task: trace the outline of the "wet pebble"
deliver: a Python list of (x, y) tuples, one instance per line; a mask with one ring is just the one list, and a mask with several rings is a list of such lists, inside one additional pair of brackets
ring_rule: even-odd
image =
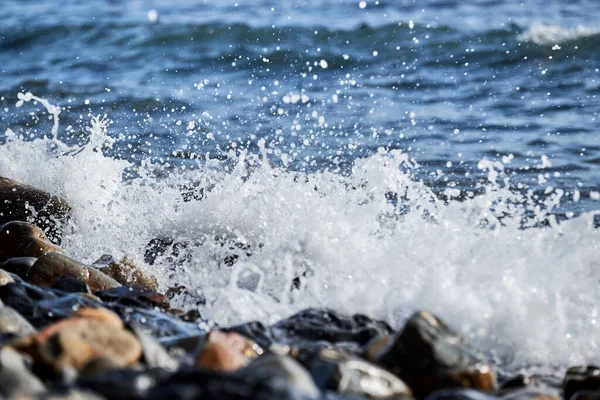
[(594, 366), (578, 366), (569, 368), (566, 373), (563, 382), (563, 397), (568, 400), (577, 392), (582, 391), (600, 391), (600, 367)]
[(14, 350), (8, 347), (2, 347), (0, 350), (0, 393), (5, 396), (16, 393), (27, 394), (33, 394), (43, 392), (45, 388), (42, 382), (34, 375), (26, 367), (22, 357)]
[(0, 261), (4, 262), (11, 258), (24, 257), (38, 257), (49, 252), (61, 252), (60, 248), (52, 243), (50, 241), (44, 232), (38, 227), (30, 223), (19, 221), (12, 221), (0, 226)]
[(22, 316), (15, 310), (9, 306), (0, 307), (0, 332), (4, 334), (11, 334), (20, 337), (31, 334), (35, 332), (35, 328)]
[(94, 262), (93, 266), (123, 285), (142, 288), (154, 291), (158, 290), (158, 281), (156, 277), (150, 274), (146, 273), (128, 257), (124, 257), (119, 261), (114, 260), (112, 256), (108, 255), (103, 255), (100, 259)]
[(379, 364), (401, 378), (405, 382), (409, 385), (417, 399), (425, 398), (435, 390), (455, 387), (472, 388), (488, 392), (494, 391), (496, 387), (496, 375), (491, 366), (479, 351), (473, 347), (462, 337), (452, 330), (438, 318), (427, 312), (417, 312), (409, 319), (401, 332), (395, 336), (392, 344), (376, 359)]

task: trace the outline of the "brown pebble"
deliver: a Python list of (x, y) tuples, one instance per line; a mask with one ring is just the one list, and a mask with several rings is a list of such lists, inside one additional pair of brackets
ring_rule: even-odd
[(45, 233), (38, 227), (29, 223), (18, 221), (12, 221), (0, 226), (0, 263), (11, 258), (24, 257), (38, 257), (49, 252), (61, 252), (60, 248), (49, 241)]
[(204, 346), (196, 358), (196, 366), (202, 367), (208, 369), (220, 371), (234, 371), (247, 365), (248, 361), (242, 354), (239, 349), (232, 346), (232, 341), (224, 334), (214, 330), (209, 333)]

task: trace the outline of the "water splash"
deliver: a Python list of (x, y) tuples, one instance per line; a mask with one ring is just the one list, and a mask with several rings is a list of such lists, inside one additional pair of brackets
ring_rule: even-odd
[[(171, 168), (146, 162), (137, 167), (126, 161), (107, 157), (102, 151), (107, 135), (106, 119), (92, 120), (89, 143), (76, 152), (56, 153), (47, 144), (57, 138), (25, 141), (13, 134), (0, 149), (0, 173), (66, 197), (74, 211), (62, 243), (66, 252), (88, 263), (107, 252), (119, 256), (127, 254), (159, 278), (162, 288), (183, 285), (188, 289), (176, 300), (183, 308), (198, 308), (204, 318), (220, 325), (256, 319), (269, 323), (308, 306), (324, 306), (347, 312), (359, 312), (387, 319), (398, 327), (415, 308), (430, 309), (485, 348), (506, 370), (535, 365), (537, 371), (556, 373), (556, 367), (592, 361), (600, 346), (597, 333), (600, 286), (599, 235), (593, 226), (594, 213), (587, 213), (558, 224), (552, 217), (552, 210), (560, 203), (561, 191), (552, 191), (545, 202), (534, 201), (531, 193), (511, 191), (502, 165), (483, 160), (479, 166), (488, 171), (489, 182), (481, 187), (482, 195), (465, 196), (463, 201), (439, 199), (429, 188), (414, 178), (419, 165), (403, 152), (379, 150), (375, 156), (355, 161), (349, 178), (327, 172), (303, 173), (270, 166), (264, 142), (259, 145), (261, 155), (242, 153), (224, 160), (198, 159), (195, 170)], [(126, 170), (136, 168), (136, 177), (124, 180)], [(546, 228), (528, 228), (550, 220)]]

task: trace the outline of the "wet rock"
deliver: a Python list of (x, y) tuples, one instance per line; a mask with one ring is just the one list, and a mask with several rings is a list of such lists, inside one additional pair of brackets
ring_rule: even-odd
[(99, 357), (91, 359), (88, 363), (83, 366), (79, 372), (81, 376), (90, 375), (94, 375), (107, 372), (108, 371), (117, 370), (125, 368), (126, 366), (121, 360), (113, 357), (103, 356), (99, 356)]
[(170, 308), (165, 296), (152, 290), (130, 286), (121, 286), (113, 288), (107, 289), (95, 292), (94, 294), (104, 301), (107, 302), (117, 302), (122, 305), (128, 306), (149, 307), (160, 307), (166, 309)]
[(227, 334), (212, 330), (208, 335), (203, 347), (195, 360), (195, 365), (204, 368), (219, 371), (234, 371), (243, 367), (249, 364), (247, 360), (239, 349), (228, 339)]
[(43, 392), (45, 388), (41, 381), (27, 369), (21, 356), (15, 351), (7, 346), (0, 349), (0, 394), (7, 395), (18, 393), (23, 394), (33, 394)]
[(92, 291), (97, 291), (120, 286), (118, 282), (99, 271), (95, 269), (59, 253), (46, 253), (38, 259), (27, 273), (24, 279), (31, 283), (45, 287), (50, 287), (62, 276), (69, 276), (79, 280), (87, 284)]
[(91, 293), (89, 288), (86, 283), (76, 278), (69, 276), (64, 275), (60, 277), (56, 280), (52, 286), (52, 289), (58, 290), (67, 293)]
[(392, 398), (396, 399), (401, 397), (412, 398), (412, 393), (405, 383), (393, 374), (369, 362), (350, 354), (333, 349), (320, 349), (308, 362), (309, 369), (317, 385), (323, 390), (327, 389), (346, 395), (354, 394), (371, 398), (387, 399)]
[(116, 360), (123, 365), (132, 365), (140, 359), (142, 352), (141, 345), (132, 333), (124, 329), (122, 322), (116, 314), (104, 309), (88, 309), (79, 309), (72, 318), (65, 319), (50, 325), (31, 337), (24, 339), (16, 345), (19, 349), (30, 354), (36, 362), (49, 368), (55, 373), (59, 373), (65, 368), (81, 370), (92, 360), (99, 357), (108, 357)]
[(0, 268), (1, 268), (9, 273), (22, 277), (27, 275), (27, 273), (33, 265), (38, 259), (34, 257), (18, 257), (9, 259), (5, 262), (0, 262)]
[(513, 390), (525, 388), (527, 387), (538, 386), (538, 382), (534, 379), (526, 375), (520, 374), (504, 382), (499, 388), (498, 393), (501, 393)]
[[(127, 369), (110, 370), (97, 374), (82, 376), (75, 382), (78, 388), (89, 390), (106, 398), (116, 400), (146, 399), (156, 390), (156, 386), (170, 376), (171, 372), (159, 369), (153, 369), (142, 371)], [(182, 398), (180, 397), (171, 397), (174, 398)]]
[(0, 332), (4, 334), (11, 334), (19, 337), (31, 334), (35, 332), (35, 328), (22, 316), (15, 310), (12, 307), (6, 306), (0, 308)]
[(499, 398), (489, 394), (475, 390), (469, 389), (447, 389), (443, 390), (437, 391), (432, 394), (428, 396), (426, 400), (499, 400)]
[(168, 371), (174, 371), (178, 369), (179, 365), (178, 361), (173, 358), (165, 349), (165, 348), (149, 335), (144, 332), (138, 325), (132, 324), (129, 328), (133, 331), (141, 345), (142, 349), (143, 361), (146, 366), (152, 368), (161, 368)]
[(567, 370), (563, 383), (563, 395), (565, 399), (570, 399), (577, 391), (600, 391), (600, 368), (596, 366), (579, 366), (577, 367), (572, 367)]
[(8, 283), (14, 282), (15, 280), (11, 275), (10, 273), (4, 270), (0, 269), (0, 286), (3, 286), (7, 284)]
[[(65, 200), (57, 196), (0, 176), (0, 203), (2, 211), (0, 214), (0, 225), (12, 221), (27, 221), (32, 222), (44, 229), (55, 240), (60, 238), (60, 231), (64, 222), (67, 218), (71, 208)], [(31, 211), (35, 209), (35, 213)]]
[(501, 394), (501, 399), (506, 400), (560, 400), (560, 396), (558, 390), (550, 388), (536, 387), (526, 387), (513, 390), (504, 391), (502, 395)]
[(600, 391), (577, 391), (576, 393), (571, 396), (569, 400), (600, 400)]
[(50, 241), (44, 232), (38, 227), (26, 222), (16, 221), (12, 221), (0, 226), (0, 261), (5, 261), (11, 258), (24, 257), (38, 257), (49, 252), (61, 252), (60, 248), (52, 243)]
[(266, 327), (262, 322), (256, 321), (252, 321), (250, 322), (222, 329), (222, 331), (227, 332), (236, 332), (240, 334), (245, 337), (250, 338), (263, 348), (267, 348), (273, 343), (274, 339), (271, 334), (270, 327)]
[(267, 354), (258, 358), (245, 368), (236, 372), (238, 376), (242, 377), (251, 383), (264, 382), (272, 386), (276, 386), (293, 387), (297, 393), (308, 398), (319, 398), (320, 392), (310, 374), (296, 361), (289, 357), (271, 354)]
[(30, 322), (34, 327), (38, 328), (47, 324), (56, 318), (45, 313), (40, 312), (40, 302), (57, 300), (57, 296), (51, 292), (23, 282), (14, 282), (0, 287), (0, 298), (4, 304), (13, 308)]
[(44, 393), (42, 396), (36, 397), (37, 399), (50, 400), (104, 400), (104, 398), (90, 391), (80, 390), (75, 389), (71, 388), (65, 388), (61, 390), (56, 390), (50, 393)]
[(395, 336), (393, 343), (377, 360), (379, 364), (399, 377), (408, 384), (416, 398), (421, 399), (438, 389), (461, 387), (478, 389), (487, 392), (495, 391), (496, 376), (491, 366), (479, 351), (467, 343), (465, 339), (453, 331), (436, 317), (426, 312), (417, 312), (409, 319), (401, 332)]
[(275, 340), (281, 342), (324, 341), (330, 343), (337, 343), (346, 342), (354, 345), (357, 349), (377, 337), (386, 335), (392, 332), (391, 328), (386, 322), (374, 320), (362, 315), (344, 316), (329, 310), (317, 309), (307, 309), (291, 317), (272, 326), (270, 331)]
[(379, 358), (387, 348), (391, 345), (393, 338), (390, 334), (386, 336), (380, 336), (375, 338), (366, 345), (363, 350), (362, 355), (364, 358), (370, 361), (373, 361)]
[(132, 260), (125, 256), (120, 261), (116, 261), (109, 255), (104, 255), (92, 265), (96, 267), (101, 271), (123, 285), (138, 287), (154, 291), (158, 290), (158, 281), (156, 277), (152, 275), (143, 272), (140, 267), (135, 264)]

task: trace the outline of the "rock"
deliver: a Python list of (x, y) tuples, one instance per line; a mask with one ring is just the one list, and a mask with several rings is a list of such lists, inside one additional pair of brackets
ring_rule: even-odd
[(19, 337), (25, 336), (31, 334), (35, 332), (35, 328), (22, 316), (15, 310), (12, 307), (6, 306), (0, 308), (0, 332), (12, 334)]
[(205, 344), (196, 358), (195, 365), (204, 368), (219, 371), (234, 371), (243, 367), (249, 364), (247, 360), (239, 349), (235, 347), (227, 337), (227, 334), (212, 330), (207, 336)]
[(295, 315), (272, 326), (270, 330), (276, 341), (289, 342), (310, 341), (308, 342), (321, 341), (332, 343), (346, 343), (354, 346), (357, 350), (376, 337), (384, 336), (392, 332), (391, 327), (383, 321), (374, 320), (362, 315), (344, 316), (329, 310), (319, 309), (307, 309)]
[(421, 399), (438, 389), (455, 388), (472, 388), (487, 392), (494, 391), (496, 386), (496, 375), (491, 366), (479, 351), (467, 343), (465, 339), (453, 331), (436, 317), (426, 312), (417, 312), (407, 322), (403, 330), (395, 336), (392, 344), (377, 358), (377, 363), (396, 375), (409, 385), (417, 399)]
[(46, 301), (53, 301), (58, 299), (54, 293), (32, 285), (22, 282), (13, 282), (0, 287), (0, 298), (4, 304), (13, 308), (31, 323), (34, 327), (38, 328), (47, 324), (56, 318), (45, 313), (40, 310), (40, 303)]
[(11, 258), (24, 257), (38, 257), (49, 252), (60, 252), (62, 249), (50, 242), (45, 233), (38, 227), (29, 223), (18, 221), (12, 221), (0, 226), (0, 261), (6, 261)]
[(379, 358), (383, 353), (391, 344), (393, 339), (393, 335), (389, 335), (385, 336), (380, 336), (375, 338), (366, 345), (363, 350), (362, 355), (364, 358), (370, 361), (373, 361)]
[(579, 366), (577, 367), (572, 367), (567, 370), (563, 383), (563, 397), (568, 400), (577, 392), (582, 391), (600, 391), (600, 368), (596, 366)]
[(499, 400), (499, 398), (489, 394), (475, 390), (469, 389), (446, 389), (444, 390), (437, 391), (427, 397), (426, 400)]
[(126, 256), (121, 259), (121, 261), (116, 261), (109, 255), (104, 255), (92, 265), (95, 266), (101, 271), (123, 285), (138, 287), (154, 291), (158, 290), (158, 281), (156, 277), (152, 275), (144, 273), (139, 266), (135, 265), (133, 261)]
[(37, 399), (50, 400), (104, 400), (104, 398), (90, 391), (81, 390), (72, 388), (63, 388), (65, 389), (55, 390), (50, 393), (45, 393)]
[(265, 382), (271, 386), (292, 386), (297, 393), (310, 399), (319, 398), (320, 392), (310, 374), (296, 361), (289, 357), (285, 356), (267, 354), (256, 359), (246, 367), (236, 372), (236, 374), (251, 383)]
[(52, 289), (60, 291), (67, 293), (86, 293), (91, 294), (90, 290), (86, 283), (76, 278), (69, 276), (63, 275), (58, 278), (52, 285)]
[(7, 346), (0, 348), (0, 394), (5, 396), (19, 394), (29, 395), (43, 392), (45, 388), (41, 381), (27, 369), (21, 356), (15, 351)]
[(34, 257), (18, 257), (9, 259), (5, 262), (0, 262), (0, 268), (1, 268), (9, 273), (14, 274), (20, 277), (24, 277), (33, 265), (38, 259)]
[[(76, 386), (93, 392), (111, 400), (121, 400), (145, 399), (149, 398), (150, 394), (155, 392), (157, 384), (167, 379), (173, 373), (160, 369), (153, 369), (142, 371), (130, 369), (113, 370), (115, 369), (94, 374), (82, 375), (76, 382)], [(180, 393), (173, 399), (190, 399), (190, 397), (186, 397)]]
[(73, 317), (59, 321), (45, 328), (38, 333), (20, 343), (20, 349), (30, 354), (36, 362), (50, 368), (54, 373), (58, 373), (65, 368), (82, 369), (93, 360), (100, 357), (108, 357), (123, 365), (133, 365), (140, 359), (142, 352), (141, 345), (132, 333), (124, 329), (122, 321), (117, 315), (107, 310), (101, 309), (85, 308), (77, 311)]
[(94, 294), (105, 302), (118, 303), (125, 306), (150, 307), (160, 307), (164, 309), (168, 309), (170, 308), (169, 304), (164, 295), (148, 289), (130, 286), (118, 286), (120, 287), (111, 288), (95, 292)]
[(117, 358), (105, 356), (100, 356), (90, 360), (88, 363), (83, 366), (79, 372), (81, 376), (90, 375), (94, 375), (107, 372), (107, 371), (123, 369), (127, 366), (121, 361), (123, 360)]
[(130, 328), (136, 336), (142, 347), (143, 361), (147, 367), (154, 368), (161, 368), (168, 371), (174, 371), (178, 369), (179, 365), (178, 361), (173, 358), (156, 340), (146, 333), (136, 324), (131, 324)]
[(600, 391), (577, 391), (576, 393), (571, 396), (569, 400), (600, 400)]
[(52, 237), (56, 240), (60, 238), (60, 233), (63, 224), (66, 220), (70, 211), (70, 207), (65, 200), (57, 196), (0, 176), (0, 202), (1, 206), (0, 219), (0, 225), (4, 224), (11, 221), (27, 221), (32, 222), (44, 229)]
[(15, 281), (15, 280), (11, 275), (10, 273), (4, 270), (0, 269), (0, 286), (3, 286), (7, 284)]
[(322, 349), (308, 362), (310, 372), (317, 385), (323, 390), (328, 389), (346, 395), (357, 395), (372, 398), (387, 399), (392, 398), (396, 399), (401, 397), (412, 398), (411, 391), (404, 382), (394, 375), (371, 363), (350, 354), (333, 349)]
[(31, 283), (45, 287), (50, 287), (54, 284), (56, 280), (62, 276), (69, 276), (79, 280), (87, 284), (92, 291), (97, 291), (120, 286), (118, 282), (97, 270), (59, 253), (47, 253), (38, 258), (38, 259), (31, 268), (24, 279)]
[(560, 400), (560, 395), (558, 390), (550, 388), (534, 387), (527, 387), (514, 390), (506, 391), (501, 395), (501, 399), (506, 400)]

